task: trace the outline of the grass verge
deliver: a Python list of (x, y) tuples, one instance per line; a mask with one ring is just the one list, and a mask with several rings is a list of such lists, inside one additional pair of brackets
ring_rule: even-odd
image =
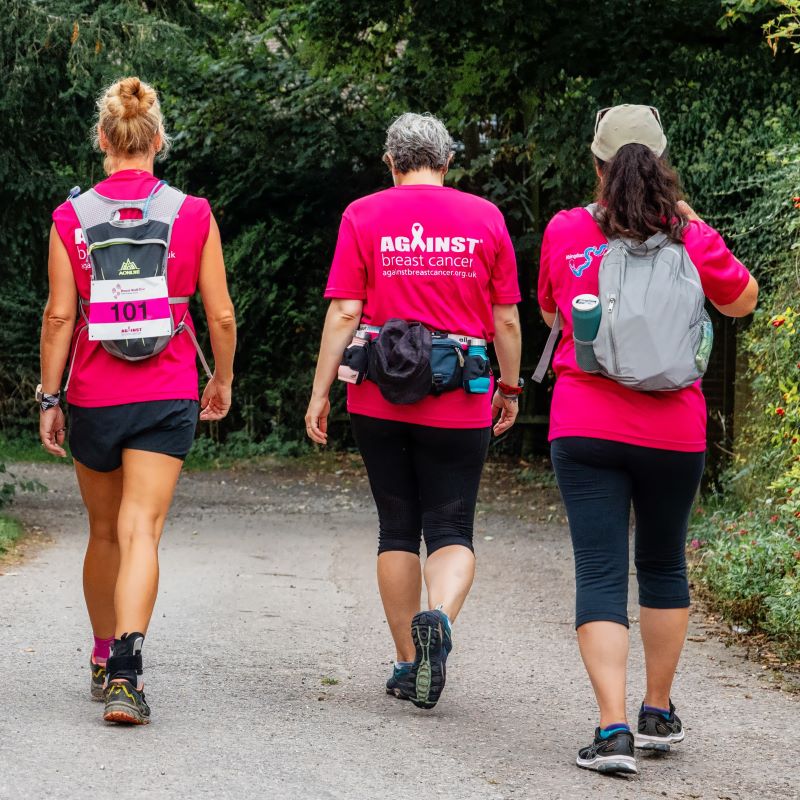
[(9, 552), (22, 536), (24, 532), (22, 525), (16, 520), (5, 515), (0, 515), (0, 556), (4, 555)]
[(0, 462), (38, 462), (61, 461), (48, 454), (42, 447), (38, 439), (31, 436), (26, 436), (11, 438), (0, 436)]
[(783, 659), (796, 665), (800, 660), (800, 532), (797, 518), (780, 507), (775, 507), (767, 501), (750, 508), (732, 505), (713, 497), (710, 502), (697, 508), (693, 521), (690, 546), (692, 578), (704, 597), (731, 626), (735, 633), (768, 636)]

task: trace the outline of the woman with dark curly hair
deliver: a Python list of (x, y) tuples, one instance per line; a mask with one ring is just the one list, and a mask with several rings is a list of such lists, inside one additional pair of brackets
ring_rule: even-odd
[[(675, 278), (676, 292), (693, 292), (693, 313), (701, 321), (709, 321), (703, 309), (705, 297), (724, 315), (741, 318), (754, 310), (759, 287), (744, 266), (731, 254), (719, 234), (701, 220), (681, 198), (678, 178), (664, 157), (667, 143), (656, 108), (623, 105), (599, 111), (592, 149), (600, 185), (596, 205), (559, 212), (548, 225), (543, 238), (538, 288), (542, 315), (550, 327), (559, 319), (564, 334), (553, 361), (556, 375), (550, 422), (551, 457), (568, 516), (575, 557), (577, 634), (580, 650), (599, 704), (600, 720), (592, 744), (580, 750), (577, 765), (605, 772), (636, 772), (634, 747), (666, 751), (685, 736), (669, 696), (688, 624), (689, 591), (684, 554), (689, 514), (703, 473), (706, 444), (706, 406), (697, 373), (670, 386), (635, 383), (636, 362), (625, 375), (590, 368), (573, 342), (573, 301), (585, 298), (610, 326), (630, 313), (631, 300), (618, 285), (604, 293), (601, 269), (611, 269), (610, 257), (620, 258), (619, 281), (629, 281), (638, 266), (643, 296), (659, 281), (663, 287)], [(639, 589), (639, 620), (646, 660), (647, 686), (635, 736), (628, 726), (626, 710), (626, 667), (628, 648), (629, 517), (632, 506), (635, 518), (635, 563)], [(668, 316), (657, 337), (631, 343), (640, 353), (664, 351), (662, 338), (680, 334), (677, 317)], [(687, 304), (674, 305), (675, 295), (655, 292), (645, 301), (656, 317), (669, 307), (686, 314)], [(641, 373), (657, 374), (663, 367), (640, 358)], [(645, 332), (648, 320), (640, 314), (636, 324)], [(610, 337), (616, 347), (626, 344)], [(690, 368), (697, 355), (690, 352)], [(691, 339), (684, 329), (682, 342)]]

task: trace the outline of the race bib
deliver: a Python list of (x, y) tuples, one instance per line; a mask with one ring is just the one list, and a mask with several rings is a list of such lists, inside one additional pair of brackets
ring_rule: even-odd
[(165, 276), (134, 278), (120, 280), (92, 280), (89, 313), (89, 339), (94, 341), (169, 336), (173, 334), (173, 327), (167, 285)]

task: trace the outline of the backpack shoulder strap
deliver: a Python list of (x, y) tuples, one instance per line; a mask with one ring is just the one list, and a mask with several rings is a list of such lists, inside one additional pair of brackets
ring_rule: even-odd
[(557, 309), (555, 319), (542, 354), (535, 370), (532, 376), (532, 380), (537, 383), (541, 383), (546, 373), (553, 355), (561, 329), (560, 311)]
[(148, 218), (157, 220), (165, 223), (169, 226), (171, 235), (171, 229), (175, 218), (186, 197), (184, 193), (166, 184), (162, 184), (161, 189), (145, 200)]
[(86, 235), (87, 229), (108, 220), (113, 212), (113, 207), (109, 205), (115, 202), (98, 194), (93, 188), (84, 193), (69, 197), (68, 200), (72, 206), (83, 232), (85, 242), (89, 243)]

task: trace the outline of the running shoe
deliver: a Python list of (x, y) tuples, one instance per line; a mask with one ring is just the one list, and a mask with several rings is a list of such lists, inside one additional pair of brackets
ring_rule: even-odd
[(635, 737), (635, 747), (641, 749), (668, 752), (672, 744), (682, 742), (685, 736), (680, 718), (676, 715), (674, 705), (670, 699), (669, 706), (669, 714), (643, 705), (639, 711), (637, 731)]
[(90, 692), (93, 700), (102, 701), (104, 697), (106, 678), (106, 666), (94, 662), (93, 656), (90, 660), (91, 675)]
[(443, 611), (436, 609), (417, 613), (412, 620), (412, 636), (416, 651), (416, 656), (410, 671), (409, 680), (412, 689), (409, 698), (415, 706), (425, 709), (432, 709), (439, 700), (446, 682), (446, 660), (452, 648), (451, 632), (449, 622)]
[(592, 744), (580, 750), (576, 762), (579, 767), (609, 774), (636, 774), (637, 770), (634, 753), (634, 735), (627, 730), (621, 730), (606, 738), (602, 738), (599, 726), (595, 732), (595, 737)]
[(395, 663), (391, 677), (386, 681), (386, 693), (404, 701), (409, 699), (414, 690), (414, 686), (410, 679), (411, 671), (411, 665), (397, 666)]
[(145, 694), (126, 679), (112, 681), (106, 689), (104, 719), (109, 722), (137, 725), (149, 724), (150, 720), (150, 709), (145, 699)]

